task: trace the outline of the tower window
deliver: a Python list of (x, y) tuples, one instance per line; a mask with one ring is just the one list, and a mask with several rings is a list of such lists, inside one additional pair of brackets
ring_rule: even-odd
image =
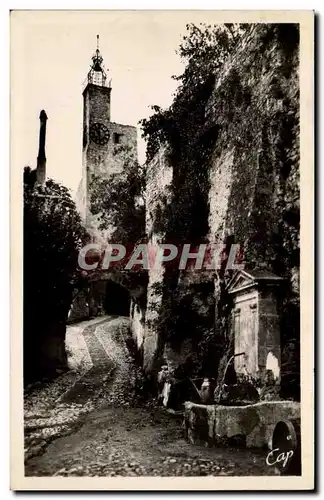
[(121, 140), (122, 134), (116, 133), (113, 134), (113, 139), (115, 144), (120, 144), (121, 142)]

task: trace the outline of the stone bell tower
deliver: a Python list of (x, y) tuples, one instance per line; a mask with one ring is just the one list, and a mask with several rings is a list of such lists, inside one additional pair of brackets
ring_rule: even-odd
[(111, 175), (120, 174), (123, 170), (126, 157), (137, 157), (137, 134), (136, 127), (132, 126), (119, 124), (111, 121), (111, 99), (112, 93), (111, 80), (108, 80), (107, 74), (99, 47), (99, 35), (97, 35), (97, 45), (87, 77), (83, 95), (83, 158), (82, 177), (77, 196), (77, 205), (84, 220), (88, 227), (93, 218), (91, 212), (91, 199), (96, 193), (96, 182), (108, 179)]

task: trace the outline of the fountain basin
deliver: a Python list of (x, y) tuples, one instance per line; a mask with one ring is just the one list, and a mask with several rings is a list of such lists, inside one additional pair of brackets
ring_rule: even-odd
[(271, 450), (272, 443), (271, 443), (273, 431), (278, 422), (284, 420), (292, 420), (300, 419), (300, 403), (292, 401), (265, 401), (243, 406), (203, 405), (190, 402), (185, 402), (185, 412), (184, 419), (186, 436), (192, 444), (204, 444), (210, 446), (217, 446), (235, 441), (243, 444), (249, 448), (256, 447), (260, 448), (268, 446)]

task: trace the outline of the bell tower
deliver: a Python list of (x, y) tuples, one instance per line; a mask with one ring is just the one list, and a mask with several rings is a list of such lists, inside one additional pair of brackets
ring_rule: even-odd
[(87, 170), (88, 181), (90, 182), (93, 174), (108, 173), (107, 159), (109, 146), (110, 132), (111, 83), (107, 83), (107, 75), (103, 63), (103, 58), (99, 49), (99, 35), (97, 35), (97, 47), (92, 59), (92, 63), (89, 71), (87, 75), (87, 82), (83, 92), (83, 162)]
[(92, 57), (92, 65), (88, 74), (88, 82), (91, 84), (100, 86), (105, 87), (106, 83), (107, 76), (103, 66), (103, 59), (100, 53), (99, 46), (99, 35), (97, 35), (97, 47), (95, 53)]
[(89, 71), (87, 75), (87, 83), (83, 92), (84, 102), (84, 123), (85, 125), (87, 120), (90, 124), (99, 119), (110, 122), (110, 110), (111, 88), (111, 82), (107, 82), (107, 75), (103, 63), (103, 58), (99, 49), (99, 35), (97, 35), (97, 48), (92, 58), (92, 63)]
[(108, 180), (110, 176), (122, 173), (125, 162), (125, 155), (137, 157), (137, 134), (136, 127), (116, 123), (111, 121), (111, 80), (108, 80), (99, 46), (99, 35), (97, 35), (97, 46), (92, 58), (90, 68), (87, 74), (86, 82), (83, 92), (83, 113), (82, 176), (77, 195), (77, 202), (81, 215), (86, 222), (95, 220), (91, 213), (91, 198), (96, 195), (96, 187), (100, 181)]

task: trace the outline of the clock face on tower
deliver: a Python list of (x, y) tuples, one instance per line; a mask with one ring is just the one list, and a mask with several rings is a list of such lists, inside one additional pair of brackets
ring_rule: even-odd
[(99, 145), (106, 145), (108, 142), (110, 137), (108, 128), (103, 124), (98, 122), (93, 124), (92, 124), (90, 128), (90, 139), (94, 142)]

